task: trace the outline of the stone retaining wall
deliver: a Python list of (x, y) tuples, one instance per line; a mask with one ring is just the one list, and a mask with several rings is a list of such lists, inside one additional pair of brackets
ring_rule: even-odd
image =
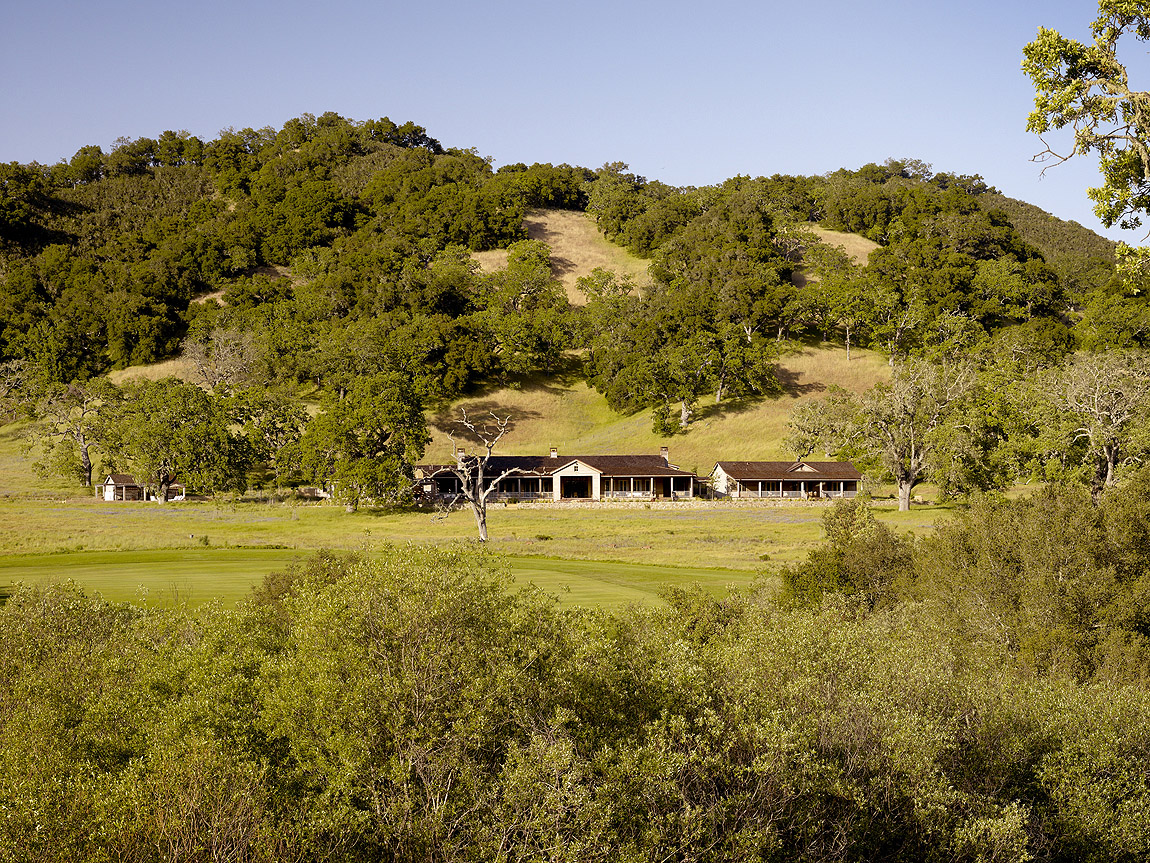
[[(583, 500), (502, 502), (488, 503), (488, 509), (499, 507), (505, 508), (552, 509), (614, 509), (629, 510), (642, 509), (665, 510), (730, 509), (763, 508), (825, 508), (833, 504), (837, 499), (808, 500), (755, 498), (734, 500), (705, 500), (697, 499), (673, 501), (664, 499), (651, 501), (629, 501), (609, 500), (601, 501)], [(879, 501), (870, 502), (876, 506), (897, 505), (897, 501)]]

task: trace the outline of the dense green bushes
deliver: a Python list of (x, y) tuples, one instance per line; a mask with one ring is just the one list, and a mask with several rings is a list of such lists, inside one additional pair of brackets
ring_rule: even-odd
[[(612, 614), (560, 608), (535, 590), (512, 591), (495, 558), (467, 549), (390, 549), (374, 560), (322, 554), (270, 577), (236, 610), (135, 607), (106, 604), (65, 586), (21, 590), (0, 612), (0, 860), (253, 860), (1142, 860), (1150, 850), (1150, 698), (1140, 680), (1117, 669), (1037, 663), (1003, 639), (974, 637), (947, 612), (949, 593), (921, 568), (939, 549), (924, 545), (916, 579), (884, 579), (922, 592), (920, 599), (870, 599), (829, 591), (814, 605), (779, 604), (766, 589), (720, 601), (689, 590), (668, 594), (669, 607)], [(959, 548), (985, 517), (977, 512), (941, 533), (937, 543)], [(1035, 506), (1000, 505), (996, 515), (1043, 533)], [(837, 519), (839, 546), (867, 533), (866, 519)], [(1059, 567), (1057, 556), (1034, 556), (1033, 568)], [(1112, 543), (1116, 560), (1134, 548), (1130, 539)], [(1144, 533), (1145, 521), (1123, 523), (1128, 538)], [(1112, 528), (1103, 514), (1098, 541)]]

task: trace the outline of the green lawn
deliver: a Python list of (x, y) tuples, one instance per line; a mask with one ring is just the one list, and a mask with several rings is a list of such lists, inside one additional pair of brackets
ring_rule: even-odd
[[(0, 560), (0, 584), (11, 582), (39, 583), (72, 581), (90, 593), (97, 593), (110, 600), (167, 604), (184, 601), (194, 606), (214, 599), (229, 605), (242, 598), (267, 573), (284, 566), (304, 552), (282, 549), (219, 548), (193, 548), (178, 550), (105, 551), (23, 555)], [(559, 597), (561, 603), (607, 607), (657, 601), (660, 587), (698, 585), (719, 596), (731, 586), (750, 583), (754, 573), (608, 562), (511, 557), (505, 560), (518, 585), (532, 584)]]
[[(235, 602), (262, 576), (296, 556), (321, 548), (372, 552), (389, 543), (473, 541), (475, 529), (471, 513), (459, 510), (445, 517), (422, 511), (363, 510), (348, 514), (341, 506), (262, 503), (103, 503), (86, 497), (62, 500), (0, 499), (0, 583), (17, 580), (70, 579), (113, 600), (134, 599), (146, 588), (148, 599)], [(661, 586), (699, 584), (716, 593), (805, 556), (822, 539), (821, 518), (825, 507), (798, 503), (776, 506), (744, 502), (645, 508), (641, 505), (581, 508), (497, 506), (489, 512), (491, 547), (506, 556), (516, 577), (558, 594), (567, 603), (606, 605), (653, 600)], [(947, 509), (923, 506), (905, 514), (882, 508), (880, 518), (899, 530), (924, 533)]]
[[(205, 503), (102, 503), (86, 491), (34, 475), (24, 440), (25, 424), (0, 427), (0, 585), (12, 579), (69, 578), (112, 599), (134, 599), (142, 585), (150, 599), (235, 602), (259, 578), (294, 557), (320, 548), (373, 551), (388, 543), (472, 541), (476, 533), (472, 514), (462, 510), (443, 517), (425, 511), (365, 510), (349, 514), (339, 505), (219, 500)], [(564, 602), (607, 605), (654, 599), (661, 585), (699, 583), (716, 592), (802, 558), (821, 540), (822, 505), (738, 503), (681, 504), (669, 509), (639, 505), (593, 508), (495, 506), (488, 517), (492, 549), (508, 557), (517, 577), (559, 594)], [(860, 392), (889, 375), (889, 367), (879, 355), (857, 350), (848, 364), (841, 348), (828, 346), (787, 355), (781, 362), (788, 392), (777, 398), (702, 406), (690, 432), (671, 440), (671, 460), (706, 475), (717, 458), (754, 459), (786, 457), (780, 448), (786, 419), (796, 401), (815, 395), (829, 382)], [(511, 434), (499, 444), (502, 453), (542, 453), (553, 443), (568, 453), (656, 452), (665, 441), (652, 433), (649, 411), (625, 417), (611, 412), (603, 397), (576, 379), (560, 376), (485, 393), (463, 402), (476, 416), (490, 410), (515, 417)], [(899, 530), (927, 533), (946, 508), (925, 506), (903, 514), (881, 507), (879, 517)], [(424, 460), (450, 458), (450, 436), (456, 409), (429, 416), (433, 441)], [(172, 373), (165, 365), (131, 373)]]

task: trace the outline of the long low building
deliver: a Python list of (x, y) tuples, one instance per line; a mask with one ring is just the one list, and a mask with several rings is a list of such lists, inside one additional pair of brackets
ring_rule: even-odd
[(716, 463), (710, 478), (711, 486), (717, 496), (731, 499), (750, 498), (800, 499), (823, 498), (854, 498), (857, 494), (862, 475), (851, 462), (817, 462), (800, 460), (793, 462), (763, 461), (721, 461)]
[[(484, 484), (507, 473), (499, 482), (492, 500), (636, 500), (689, 499), (695, 495), (697, 476), (670, 463), (668, 449), (662, 446), (660, 455), (560, 455), (554, 447), (547, 456), (491, 456), (484, 470)], [(456, 465), (418, 465), (416, 471), (424, 496), (434, 498), (453, 498), (461, 492), (461, 486)], [(458, 458), (465, 467), (477, 463), (477, 457), (460, 454)]]

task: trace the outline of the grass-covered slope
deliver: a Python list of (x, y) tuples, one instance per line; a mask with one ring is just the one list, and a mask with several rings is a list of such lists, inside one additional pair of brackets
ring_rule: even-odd
[[(606, 240), (599, 231), (592, 217), (585, 213), (571, 210), (537, 209), (529, 212), (523, 222), (529, 239), (543, 241), (551, 250), (552, 273), (562, 284), (570, 302), (575, 305), (582, 305), (586, 299), (577, 286), (577, 280), (598, 268), (608, 269), (620, 275), (631, 276), (640, 289), (649, 286), (651, 281), (648, 271), (649, 262)], [(471, 253), (482, 270), (488, 272), (504, 267), (507, 262), (507, 249)]]
[(459, 402), (431, 416), (432, 443), (425, 458), (440, 462), (451, 454), (453, 425), (463, 407), (472, 416), (485, 416), (489, 412), (513, 417), (511, 432), (500, 441), (499, 452), (521, 454), (542, 453), (553, 445), (568, 454), (654, 453), (663, 445), (669, 445), (673, 463), (707, 475), (716, 460), (790, 459), (782, 444), (786, 422), (794, 405), (835, 385), (860, 392), (889, 377), (889, 367), (881, 354), (855, 349), (848, 363), (841, 347), (808, 348), (782, 358), (779, 371), (786, 392), (776, 397), (717, 404), (705, 400), (687, 432), (667, 439), (653, 433), (649, 409), (632, 415), (618, 415), (609, 409), (604, 398), (581, 381), (553, 378), (517, 388), (497, 389)]

